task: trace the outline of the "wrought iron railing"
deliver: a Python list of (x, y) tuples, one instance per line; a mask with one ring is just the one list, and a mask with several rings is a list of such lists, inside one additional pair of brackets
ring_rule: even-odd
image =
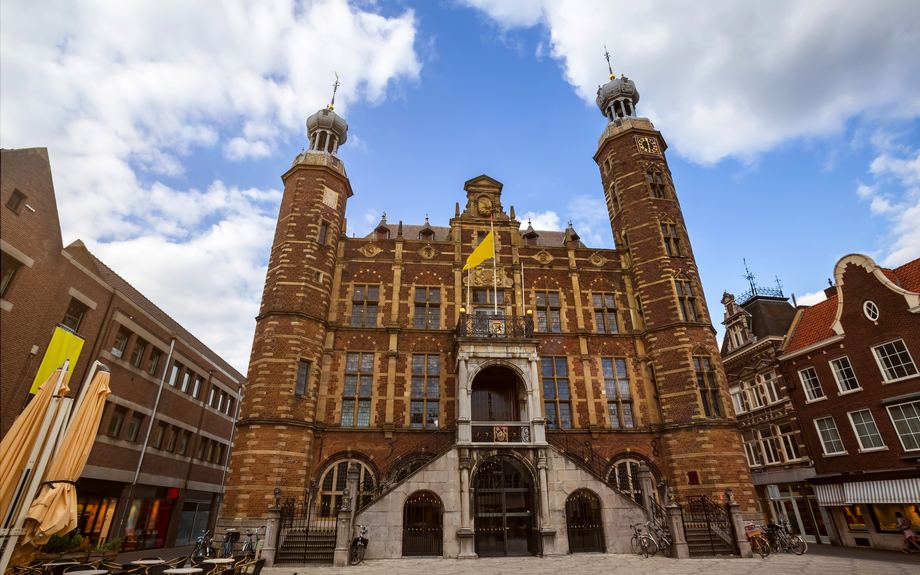
[(641, 489), (638, 483), (638, 478), (632, 476), (626, 467), (610, 467), (610, 461), (593, 450), (593, 444), (589, 441), (582, 441), (571, 433), (555, 430), (557, 431), (547, 431), (547, 442), (557, 448), (561, 453), (590, 474), (618, 491), (625, 497), (642, 506)]
[(516, 422), (490, 422), (485, 425), (478, 425), (474, 422), (471, 426), (472, 430), (472, 442), (523, 443), (531, 443), (530, 425), (526, 423)]
[(666, 511), (658, 502), (656, 498), (652, 497), (650, 500), (652, 516), (655, 523), (660, 528), (667, 532), (669, 529), (669, 525)]
[(704, 533), (708, 538), (708, 543), (713, 555), (719, 555), (720, 549), (727, 548), (731, 554), (735, 552), (735, 547), (730, 516), (724, 505), (716, 502), (703, 495), (688, 497), (686, 505), (681, 508), (685, 532), (694, 531)]
[(359, 484), (358, 503), (359, 512), (397, 486), (429, 461), (439, 456), (456, 444), (457, 440), (458, 422), (454, 420), (431, 434), (400, 449), (384, 461), (385, 465), (378, 470), (378, 474), (373, 489), (367, 490), (363, 484)]
[(783, 298), (784, 296), (782, 289), (774, 288), (767, 288), (755, 285), (752, 289), (742, 294), (737, 299), (738, 304), (740, 305), (757, 296)]
[(533, 316), (472, 315), (468, 314), (461, 314), (457, 323), (456, 336), (461, 337), (506, 338), (534, 338)]

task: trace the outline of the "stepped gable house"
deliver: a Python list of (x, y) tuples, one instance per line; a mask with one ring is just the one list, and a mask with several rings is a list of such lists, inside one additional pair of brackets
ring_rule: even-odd
[[(605, 250), (585, 245), (571, 225), (564, 233), (522, 229), (501, 182), (482, 174), (465, 182), (448, 226), (408, 226), (383, 220), (367, 238), (348, 238), (345, 233), (346, 206), (354, 191), (336, 149), (347, 139), (347, 123), (329, 107), (308, 118), (309, 146), (282, 176), (284, 191), (253, 344), (247, 389), (234, 439), (222, 522), (262, 525), (272, 504), (307, 504), (310, 520), (334, 515), (336, 506), (353, 504), (354, 522), (369, 528), (368, 558), (426, 555), (469, 557), (629, 550), (627, 524), (646, 520), (646, 509), (664, 503), (667, 486), (681, 503), (700, 495), (719, 501), (730, 486), (744, 514), (757, 515), (756, 497), (692, 248), (666, 157), (667, 143), (650, 121), (635, 114), (639, 96), (633, 80), (612, 78), (598, 92), (597, 103), (604, 117), (595, 157), (617, 247)], [(496, 257), (466, 273), (466, 259), (489, 232), (493, 219)], [(277, 560), (284, 560), (286, 535), (283, 530)]]

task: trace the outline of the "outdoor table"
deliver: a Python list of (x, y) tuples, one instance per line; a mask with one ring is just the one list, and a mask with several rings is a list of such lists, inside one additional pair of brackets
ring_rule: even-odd
[(131, 564), (138, 565), (153, 565), (162, 564), (167, 561), (161, 559), (157, 560), (147, 559), (149, 560), (136, 560), (131, 562)]
[(191, 567), (186, 568), (176, 568), (164, 570), (163, 573), (171, 575), (190, 575), (204, 571), (200, 568)]
[(93, 569), (91, 570), (83, 570), (75, 572), (71, 575), (76, 575), (77, 573), (80, 575), (101, 575), (108, 574), (108, 571), (103, 569)]
[(201, 561), (205, 563), (224, 564), (233, 563), (235, 560), (232, 558), (210, 558)]

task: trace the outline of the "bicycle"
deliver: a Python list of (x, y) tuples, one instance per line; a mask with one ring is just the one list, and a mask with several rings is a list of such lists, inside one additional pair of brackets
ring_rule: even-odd
[(641, 522), (634, 525), (630, 525), (630, 527), (634, 532), (630, 542), (631, 548), (634, 553), (645, 557), (654, 556), (658, 549), (658, 547), (654, 540), (650, 538), (647, 534), (642, 533)]
[(798, 555), (802, 555), (807, 549), (807, 543), (799, 536), (788, 532), (788, 526), (782, 522), (778, 525), (774, 524), (767, 525), (767, 535), (772, 551), (776, 553), (790, 551)]
[(210, 558), (215, 554), (214, 550), (211, 546), (213, 539), (209, 535), (211, 530), (204, 530), (201, 535), (197, 537), (196, 544), (190, 556), (193, 557), (201, 557)]
[(367, 528), (360, 525), (358, 526), (359, 536), (354, 538), (350, 551), (350, 565), (358, 565), (363, 560), (368, 543), (368, 539), (366, 538), (367, 532)]
[[(254, 531), (250, 530), (246, 533), (248, 540), (243, 545), (241, 553), (245, 556), (246, 563), (255, 559), (255, 557), (258, 545), (259, 539), (258, 533), (260, 529), (265, 529), (265, 525), (264, 527), (258, 528)], [(255, 541), (251, 538), (255, 535)]]
[(745, 525), (746, 534), (750, 544), (752, 552), (759, 554), (761, 558), (767, 557), (770, 553), (770, 544), (763, 535), (760, 526), (755, 525), (752, 521)]
[(671, 557), (672, 542), (671, 542), (669, 534), (658, 524), (652, 521), (648, 521), (646, 524), (648, 535), (654, 542), (664, 557)]
[(231, 558), (233, 555), (233, 543), (239, 539), (239, 531), (235, 529), (228, 529), (223, 536), (224, 543), (218, 548), (218, 556), (221, 558)]

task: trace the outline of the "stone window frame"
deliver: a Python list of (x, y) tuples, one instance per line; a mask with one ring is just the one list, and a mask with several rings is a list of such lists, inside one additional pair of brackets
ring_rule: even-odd
[[(559, 290), (534, 290), (534, 304), (536, 319), (536, 323), (535, 327), (536, 331), (543, 333), (562, 333), (562, 296)], [(541, 317), (543, 326), (541, 329)]]
[[(873, 414), (868, 407), (846, 412), (859, 446), (859, 452), (883, 451), (888, 449), (883, 438), (882, 438)], [(869, 423), (874, 430), (874, 436), (881, 445), (865, 447), (864, 439), (873, 440), (873, 434), (870, 428)], [(860, 421), (857, 423), (856, 415), (860, 415)], [(868, 420), (864, 417), (868, 413)]]
[(782, 439), (784, 435), (776, 425), (768, 425), (764, 427), (749, 429), (741, 433), (745, 449), (745, 454), (750, 468), (761, 467), (781, 464), (787, 461)]
[(133, 333), (124, 326), (119, 325), (110, 353), (118, 358), (122, 359), (127, 348), (127, 345)]
[(0, 252), (0, 266), (2, 266), (2, 277), (0, 277), (0, 298), (6, 295), (15, 277), (19, 270), (24, 264), (20, 261), (4, 252)]
[[(920, 430), (920, 410), (920, 400), (915, 400), (886, 406), (889, 417), (901, 444), (903, 452), (920, 451)], [(898, 410), (901, 417), (896, 418), (894, 410)], [(910, 443), (905, 443), (905, 436), (907, 437)]]
[[(414, 307), (413, 314), (413, 327), (416, 329), (441, 329), (441, 305), (442, 301), (441, 294), (441, 286), (416, 286), (413, 302)], [(432, 294), (437, 294), (435, 299), (432, 301)]]
[(662, 171), (653, 168), (646, 171), (647, 181), (650, 197), (654, 199), (668, 199), (667, 181), (666, 177), (662, 177)]
[(307, 384), (311, 374), (312, 362), (301, 358), (298, 363), (298, 368), (295, 378), (295, 382), (293, 390), (294, 395), (301, 396), (306, 395)]
[(187, 454), (188, 448), (191, 442), (192, 432), (189, 430), (184, 429), (181, 431), (181, 435), (176, 451), (178, 455), (186, 456)]
[[(806, 396), (806, 403), (811, 403), (825, 400), (826, 396), (814, 366), (809, 366), (799, 370), (797, 372)], [(815, 393), (820, 391), (820, 396)]]
[(27, 196), (17, 188), (14, 189), (7, 201), (5, 206), (17, 215), (21, 212), (21, 208), (26, 205)]
[[(779, 441), (785, 462), (798, 461), (805, 458), (802, 454), (796, 435), (796, 431), (790, 422), (777, 424), (776, 427)], [(797, 457), (790, 457), (790, 451), (797, 455)], [(784, 431), (783, 427), (789, 427), (788, 431)]]
[(140, 435), (140, 431), (146, 418), (144, 414), (137, 411), (134, 411), (129, 422), (128, 429), (128, 434), (126, 440), (132, 443), (137, 443)]
[[(834, 418), (831, 414), (827, 416), (813, 419), (814, 424), (820, 441), (822, 446), (822, 452), (825, 457), (833, 456), (846, 455), (847, 451), (840, 435)], [(836, 448), (835, 443), (839, 444), (839, 451), (828, 451), (832, 448)], [(825, 422), (825, 426), (822, 430), (821, 422)]]
[(468, 302), (471, 309), (471, 314), (476, 315), (493, 315), (497, 301), (498, 315), (504, 315), (504, 291), (501, 289), (497, 290), (486, 288), (475, 288), (471, 290), (472, 302)]
[(329, 225), (326, 221), (321, 221), (318, 231), (317, 242), (320, 245), (325, 246), (327, 242), (327, 237), (328, 233)]
[(147, 341), (140, 337), (136, 337), (129, 359), (129, 363), (139, 370), (143, 364), (143, 360), (148, 348), (151, 345)]
[[(376, 352), (346, 352), (342, 383), (342, 402), (339, 417), (340, 428), (365, 428), (370, 426), (376, 355)], [(353, 393), (349, 393), (350, 389), (349, 378), (354, 378), (354, 384)]]
[(606, 193), (608, 201), (608, 207), (610, 211), (610, 216), (614, 217), (621, 212), (621, 207), (618, 189), (615, 182), (611, 182)]
[(189, 394), (192, 390), (194, 383), (196, 375), (190, 368), (186, 368), (182, 376), (180, 385), (179, 390), (183, 393)]
[(666, 254), (670, 257), (685, 257), (681, 250), (681, 239), (677, 224), (667, 218), (660, 221), (659, 226), (661, 232)]
[(689, 322), (698, 323), (702, 321), (699, 306), (697, 300), (698, 299), (693, 290), (693, 281), (682, 274), (678, 274), (674, 279), (674, 287), (678, 302), (678, 306), (680, 314), (680, 320), (684, 322)]
[(591, 297), (596, 333), (605, 334), (619, 334), (619, 325), (617, 300), (617, 295), (614, 291), (609, 293), (605, 292), (596, 293), (592, 292)]
[[(374, 472), (370, 465), (361, 459), (352, 457), (339, 457), (329, 462), (318, 475), (315, 504), (316, 518), (332, 518), (341, 506), (345, 488), (347, 484), (347, 471), (352, 462), (359, 465), (358, 492), (367, 494), (362, 499), (370, 497), (376, 482)], [(357, 499), (358, 494), (351, 494), (353, 500)]]
[[(362, 284), (352, 286), (352, 292), (350, 316), (350, 327), (377, 327), (377, 319), (379, 315), (379, 309), (382, 287), (378, 284)], [(373, 310), (373, 320), (368, 319), (370, 310)]]
[(119, 405), (114, 405), (106, 433), (107, 436), (117, 439), (120, 437), (124, 422), (129, 411), (126, 407)]
[(644, 461), (647, 465), (651, 473), (652, 486), (659, 484), (659, 477), (654, 466), (641, 459), (624, 455), (614, 459), (607, 472), (605, 482), (612, 486), (626, 496), (630, 497), (638, 503), (642, 504), (642, 493), (641, 486), (638, 475), (639, 468)]
[(745, 454), (749, 468), (756, 468), (764, 466), (759, 440), (755, 430), (751, 429), (742, 432), (742, 440), (745, 450)]
[(154, 434), (153, 448), (157, 449), (159, 450), (163, 448), (163, 443), (166, 437), (167, 432), (170, 425), (164, 421), (161, 420), (157, 422)]
[(163, 352), (154, 345), (151, 349), (150, 353), (145, 364), (144, 371), (155, 377), (159, 367), (159, 363), (163, 356)]
[[(879, 344), (870, 347), (885, 383), (893, 383), (916, 377), (920, 375), (905, 342), (902, 338), (898, 338)], [(899, 377), (890, 377), (897, 374), (891, 374), (891, 372), (903, 367), (907, 374)], [(901, 363), (895, 365), (887, 360), (896, 356)], [(891, 346), (894, 353), (889, 353), (885, 350), (885, 355), (881, 355), (880, 351)], [(901, 349), (896, 349), (899, 343)]]
[(707, 419), (724, 419), (726, 415), (721, 400), (721, 395), (715, 370), (709, 354), (694, 353), (692, 359), (700, 400), (703, 407), (702, 414)]
[[(409, 422), (410, 428), (423, 429), (435, 429), (439, 427), (440, 416), (441, 360), (439, 354), (418, 354), (412, 353)], [(418, 422), (414, 421), (416, 413), (420, 416)], [(435, 417), (431, 423), (432, 406)], [(416, 406), (421, 407), (420, 411), (416, 412)], [(432, 371), (432, 360), (434, 360), (434, 371)]]
[(607, 398), (608, 416), (611, 429), (636, 429), (636, 416), (633, 406), (633, 396), (631, 390), (627, 358), (610, 357), (612, 358), (601, 358), (601, 373), (604, 379), (604, 387)]
[[(184, 365), (178, 361), (174, 361), (169, 376), (167, 383), (172, 387), (176, 388), (179, 382), (179, 377), (180, 373), (184, 370)], [(212, 388), (212, 398), (213, 396), (213, 391), (217, 388)], [(211, 402), (209, 399), (209, 406), (211, 406)]]
[[(566, 356), (541, 356), (541, 394), (543, 415), (548, 429), (572, 429), (574, 425), (574, 413), (572, 407), (571, 385), (568, 365)], [(552, 418), (549, 417), (548, 409), (552, 410)], [(551, 390), (553, 397), (546, 397)], [(560, 366), (565, 370), (560, 374)], [(560, 387), (560, 382), (564, 382), (564, 387)]]
[[(840, 395), (843, 395), (855, 392), (863, 391), (859, 383), (852, 365), (847, 356), (843, 355), (829, 360), (828, 362), (830, 366)], [(856, 384), (854, 388), (846, 387), (850, 383)], [(845, 366), (842, 365), (845, 361)]]
[(89, 306), (76, 298), (72, 297), (61, 323), (63, 325), (76, 334), (89, 309)]
[(205, 381), (203, 376), (196, 374), (191, 394), (194, 399), (199, 399), (203, 390), (205, 386)]

